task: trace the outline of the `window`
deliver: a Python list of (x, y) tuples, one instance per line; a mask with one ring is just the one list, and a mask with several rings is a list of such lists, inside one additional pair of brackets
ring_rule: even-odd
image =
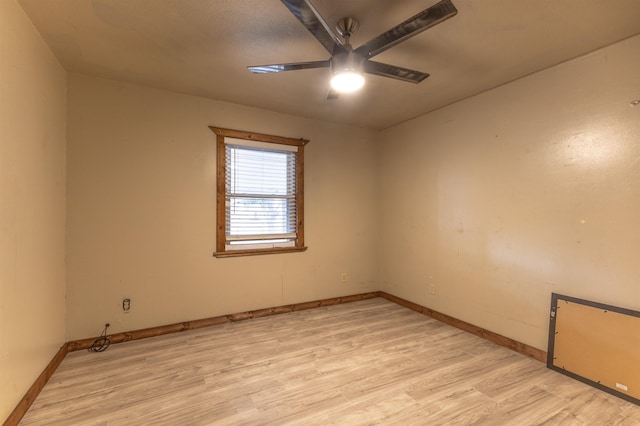
[(304, 147), (308, 140), (296, 139), (211, 127), (212, 131), (217, 135), (217, 232), (215, 257), (221, 257), (290, 252), (307, 250), (304, 244), (304, 208), (303, 197)]

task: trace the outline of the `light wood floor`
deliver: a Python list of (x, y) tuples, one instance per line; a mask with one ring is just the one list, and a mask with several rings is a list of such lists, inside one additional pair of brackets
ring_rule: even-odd
[(549, 370), (543, 364), (385, 300), (379, 298), (369, 300), (250, 320), (149, 339), (113, 345), (103, 353), (73, 352), (66, 357), (22, 421), (21, 425), (231, 425), (333, 424), (468, 425), (640, 425), (640, 407)]

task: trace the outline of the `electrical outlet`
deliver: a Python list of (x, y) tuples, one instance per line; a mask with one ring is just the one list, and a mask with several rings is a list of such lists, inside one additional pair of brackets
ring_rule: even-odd
[(429, 294), (434, 295), (436, 295), (436, 285), (432, 283), (432, 284), (429, 285)]
[(345, 272), (341, 273), (340, 277), (340, 281), (344, 283), (347, 282), (347, 274), (348, 273)]
[(122, 301), (122, 308), (123, 312), (127, 313), (130, 311), (131, 305), (131, 300), (128, 298), (123, 298)]

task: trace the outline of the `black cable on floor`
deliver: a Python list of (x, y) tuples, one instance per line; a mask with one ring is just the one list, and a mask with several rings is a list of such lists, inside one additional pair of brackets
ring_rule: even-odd
[(101, 352), (105, 350), (109, 347), (110, 343), (110, 338), (107, 334), (107, 330), (110, 324), (106, 323), (101, 336), (96, 339), (92, 344), (88, 351), (93, 352)]

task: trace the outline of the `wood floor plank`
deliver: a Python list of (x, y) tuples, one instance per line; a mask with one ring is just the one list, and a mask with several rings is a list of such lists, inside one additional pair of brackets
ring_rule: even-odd
[(393, 424), (402, 425), (538, 425), (640, 424), (640, 407), (605, 393), (545, 368), (544, 364), (381, 298), (377, 298), (224, 324), (114, 345), (103, 353), (73, 352), (67, 355), (22, 420), (21, 425), (345, 425)]

